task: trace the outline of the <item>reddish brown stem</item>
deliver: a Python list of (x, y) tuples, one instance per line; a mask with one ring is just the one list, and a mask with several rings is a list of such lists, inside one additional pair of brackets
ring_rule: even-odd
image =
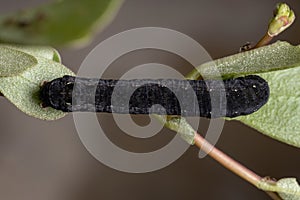
[(267, 194), (268, 195), (274, 200), (282, 200), (282, 198), (278, 196), (278, 194), (273, 192), (265, 191)]
[[(257, 187), (258, 183), (260, 183), (262, 179), (263, 178), (253, 172), (224, 153), (215, 147), (203, 138), (200, 134), (196, 133), (194, 139), (196, 147), (197, 146), (222, 165), (226, 168), (228, 169), (239, 176), (253, 185)], [(282, 200), (276, 193), (272, 192), (265, 192), (274, 200)]]
[(270, 43), (273, 38), (273, 37), (268, 34), (268, 31), (263, 37), (256, 45), (253, 49), (264, 46)]

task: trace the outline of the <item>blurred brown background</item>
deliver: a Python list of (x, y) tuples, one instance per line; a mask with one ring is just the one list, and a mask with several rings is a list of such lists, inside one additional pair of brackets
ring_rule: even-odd
[[(209, 157), (198, 159), (198, 151), (197, 147), (192, 147), (179, 159), (171, 165), (159, 171), (143, 174), (127, 174), (108, 168), (93, 158), (81, 143), (75, 129), (72, 114), (58, 121), (47, 122), (32, 118), (22, 113), (6, 100), (1, 97), (0, 102), (1, 111), (0, 118), (0, 199), (7, 200), (96, 200), (103, 199), (108, 200), (125, 199), (162, 200), (171, 199), (176, 200), (189, 199), (232, 200), (230, 199), (258, 200), (269, 199), (265, 194), (221, 166)], [(94, 39), (92, 44), (82, 49), (61, 49), (63, 63), (76, 72), (84, 58), (97, 44), (110, 36), (125, 30), (138, 27), (151, 26), (163, 27), (176, 30), (188, 35), (203, 45), (213, 58), (217, 58), (236, 53), (241, 45), (248, 41), (253, 42), (258, 41), (265, 31), (275, 5), (278, 1), (268, 0), (263, 1), (257, 0), (230, 0), (226, 1), (216, 0), (168, 0), (153, 1), (143, 0), (127, 0), (122, 7), (114, 21)], [(219, 148), (262, 176), (272, 176), (277, 178), (294, 176), (300, 180), (300, 150), (273, 140), (238, 122), (226, 122), (223, 132), (217, 144)], [(191, 70), (185, 61), (165, 52), (151, 50), (142, 52), (136, 52), (121, 58), (113, 64), (112, 70), (107, 72), (106, 76), (120, 76), (121, 71), (142, 63), (157, 62), (168, 64), (184, 74)], [(171, 131), (165, 130), (147, 142), (127, 136), (115, 127), (110, 114), (103, 114), (98, 116), (105, 129), (109, 130), (110, 138), (116, 143), (123, 148), (139, 152), (158, 148), (174, 136)], [(40, 4), (47, 1), (31, 0), (24, 1), (14, 0), (0, 0), (0, 12), (4, 13), (31, 6)], [(278, 38), (295, 44), (299, 44), (300, 23), (297, 19), (295, 24)], [(296, 15), (300, 16), (300, 1), (286, 1), (294, 10)], [(147, 124), (148, 117), (134, 118), (141, 124)], [(200, 132), (205, 131), (205, 126), (200, 128)]]

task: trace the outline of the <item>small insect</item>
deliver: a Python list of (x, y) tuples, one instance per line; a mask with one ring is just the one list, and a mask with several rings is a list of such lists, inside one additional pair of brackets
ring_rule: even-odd
[(240, 47), (239, 52), (243, 52), (251, 50), (253, 47), (251, 43), (250, 42), (246, 42), (243, 46)]
[[(254, 75), (224, 80), (188, 80), (166, 79), (156, 79), (112, 80), (81, 78), (70, 76), (65, 76), (46, 83), (41, 87), (40, 98), (44, 107), (49, 107), (66, 112), (99, 112), (131, 114), (160, 114), (190, 116), (199, 116), (208, 118), (227, 117), (233, 118), (238, 116), (251, 114), (259, 109), (268, 101), (269, 95), (269, 87), (267, 82), (261, 77)], [(224, 93), (225, 101), (221, 94), (217, 100), (210, 97), (213, 92), (220, 92), (221, 89)], [(124, 105), (124, 97), (132, 91), (134, 91), (130, 97), (129, 104)], [(193, 90), (195, 95), (192, 97), (188, 91), (189, 85)], [(113, 91), (117, 85), (118, 89), (117, 96), (113, 96)], [(212, 112), (212, 105), (217, 107), (216, 112)], [(226, 102), (225, 109), (222, 109), (222, 102)], [(152, 107), (159, 103), (164, 109), (160, 107)], [(181, 97), (180, 102), (177, 98), (178, 94)], [(112, 97), (115, 97), (114, 103), (112, 105)], [(220, 88), (221, 83), (224, 87)]]

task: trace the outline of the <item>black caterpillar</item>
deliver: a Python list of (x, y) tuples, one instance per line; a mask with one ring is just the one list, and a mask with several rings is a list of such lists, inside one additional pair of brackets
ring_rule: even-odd
[[(224, 80), (223, 91), (225, 92), (223, 96), (218, 99), (212, 99), (217, 108), (214, 107), (214, 113), (212, 110), (211, 96), (212, 92), (220, 92), (220, 85), (222, 80), (189, 80), (161, 79), (155, 80), (151, 79), (119, 80), (109, 80), (81, 78), (69, 76), (65, 76), (44, 84), (40, 91), (40, 98), (44, 107), (49, 107), (66, 112), (73, 112), (77, 111), (86, 112), (100, 112), (134, 114), (160, 114), (190, 116), (199, 116), (208, 118), (227, 117), (233, 118), (238, 116), (251, 114), (259, 109), (268, 101), (269, 93), (269, 87), (267, 82), (259, 76), (251, 75), (249, 76), (232, 79)], [(121, 90), (118, 90), (115, 103), (111, 104), (112, 93), (117, 83)], [(124, 105), (123, 97), (127, 95), (130, 91), (134, 91), (130, 97), (129, 104)], [(191, 86), (196, 95), (192, 96), (186, 91)], [(183, 101), (179, 102), (175, 94), (180, 95)], [(222, 106), (223, 99), (226, 95), (226, 104)], [(159, 104), (163, 107), (151, 107), (155, 104)]]

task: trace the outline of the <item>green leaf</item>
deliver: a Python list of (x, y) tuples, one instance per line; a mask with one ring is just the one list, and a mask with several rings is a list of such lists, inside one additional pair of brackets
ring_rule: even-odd
[(300, 147), (300, 78), (300, 67), (295, 67), (297, 68), (293, 68), (280, 71), (266, 73), (262, 74), (257, 74), (265, 79), (269, 83), (270, 91), (270, 96), (268, 102), (259, 110), (251, 115), (243, 116), (234, 119), (240, 121), (258, 130), (264, 134), (278, 140), (297, 147)]
[(266, 46), (252, 50), (240, 53), (223, 58), (203, 64), (198, 67), (191, 72), (187, 76), (188, 79), (197, 79), (201, 76), (198, 72), (199, 70), (204, 78), (214, 78), (216, 74), (214, 66), (218, 69), (218, 73), (227, 78), (229, 77), (245, 75), (254, 74), (273, 71), (291, 68), (295, 67), (300, 66), (300, 46), (293, 46), (286, 42), (279, 41), (271, 45)]
[(26, 70), (27, 69), (31, 68), (37, 64), (37, 59), (33, 56), (17, 50), (3, 46), (0, 46), (0, 77), (3, 77), (16, 75)]
[(277, 186), (281, 188), (282, 188), (282, 192), (278, 191), (279, 196), (284, 200), (299, 200), (300, 198), (300, 187), (296, 179), (294, 178), (286, 178), (282, 179), (281, 178), (278, 182), (277, 180)]
[[(234, 118), (234, 120), (238, 120), (256, 129), (266, 135), (283, 142), (298, 147), (300, 147), (300, 76), (300, 46), (293, 46), (286, 42), (277, 42), (274, 44), (249, 51), (219, 59), (213, 62), (206, 63), (198, 67), (198, 70), (203, 73), (205, 78), (214, 78), (216, 75), (215, 70), (212, 66), (214, 64), (223, 77), (241, 76), (251, 74), (256, 74), (264, 78), (268, 82), (270, 89), (270, 97), (266, 105), (256, 112), (250, 115)], [(190, 79), (196, 79), (200, 76), (197, 70), (194, 70), (186, 77)]]
[(11, 44), (0, 44), (0, 48), (3, 47), (4, 47), (17, 50), (22, 52), (25, 53), (29, 54), (33, 56), (37, 56), (46, 58), (61, 63), (61, 58), (57, 50), (51, 47), (43, 46), (35, 46)]
[(96, 30), (105, 26), (110, 21), (121, 4), (122, 0), (90, 0), (86, 1), (78, 0), (59, 0), (46, 5), (31, 9), (23, 10), (19, 12), (3, 16), (0, 17), (0, 42), (29, 44), (56, 45), (80, 44), (89, 40)]
[(185, 140), (188, 144), (193, 145), (194, 143), (194, 139), (196, 132), (193, 128), (184, 117), (174, 116), (156, 115), (156, 114), (152, 116), (154, 116), (167, 128), (176, 132), (179, 133), (183, 140)]
[(57, 62), (41, 57), (36, 56), (38, 62), (34, 67), (30, 68), (15, 76), (7, 77), (0, 77), (0, 92), (17, 107), (22, 111), (29, 115), (40, 119), (47, 120), (55, 120), (65, 116), (65, 113), (51, 108), (43, 108), (40, 106), (39, 91), (41, 83), (45, 81), (49, 81), (64, 75), (75, 75), (70, 70), (61, 64)]
[(285, 200), (299, 200), (300, 198), (300, 187), (296, 179), (294, 178), (283, 178), (274, 183), (273, 182), (271, 183), (267, 180), (263, 180), (256, 186), (259, 188), (265, 191), (268, 191), (277, 192), (282, 199)]

